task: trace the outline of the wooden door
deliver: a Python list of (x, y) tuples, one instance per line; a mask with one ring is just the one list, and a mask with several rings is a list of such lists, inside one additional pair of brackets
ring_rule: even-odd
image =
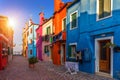
[(66, 54), (65, 56), (66, 52), (65, 54), (66, 51), (65, 44), (62, 44), (62, 48), (61, 59), (61, 64), (65, 64), (66, 58)]
[(102, 72), (110, 73), (110, 53), (111, 55), (110, 51), (111, 52), (109, 47), (105, 47), (106, 43), (111, 41), (109, 40), (103, 40), (99, 41), (99, 49), (100, 47), (99, 52), (99, 71)]
[(65, 43), (63, 46), (63, 54), (64, 58), (63, 59), (65, 65), (66, 58), (66, 54), (65, 51), (66, 53)]

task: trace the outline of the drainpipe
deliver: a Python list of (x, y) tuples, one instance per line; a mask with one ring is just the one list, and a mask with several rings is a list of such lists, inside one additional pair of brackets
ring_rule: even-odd
[[(32, 30), (33, 28), (33, 53), (34, 53), (34, 24)], [(35, 57), (34, 54), (33, 54), (33, 57)]]

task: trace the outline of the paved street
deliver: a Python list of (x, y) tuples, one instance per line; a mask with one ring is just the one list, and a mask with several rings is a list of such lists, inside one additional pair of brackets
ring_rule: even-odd
[(32, 69), (28, 67), (28, 63), (27, 59), (23, 58), (25, 57), (19, 56), (14, 56), (13, 61), (9, 62), (9, 63), (6, 69), (1, 71), (0, 72), (0, 80), (114, 80), (112, 79), (103, 77), (91, 74), (87, 74), (87, 73), (80, 72), (77, 74), (72, 75), (68, 73), (64, 73), (66, 72), (66, 68), (65, 70), (64, 66), (58, 66), (51, 64), (53, 63), (47, 62), (39, 62), (34, 66), (36, 67)]

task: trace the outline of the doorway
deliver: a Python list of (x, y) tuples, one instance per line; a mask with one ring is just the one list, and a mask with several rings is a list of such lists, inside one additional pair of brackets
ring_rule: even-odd
[(66, 60), (66, 54), (65, 56), (66, 50), (66, 45), (64, 44), (62, 44), (61, 49), (61, 64), (64, 65)]
[(113, 43), (113, 37), (104, 37), (106, 38), (101, 38), (95, 39), (95, 55), (96, 59), (95, 64), (95, 70), (98, 74), (99, 73), (107, 74), (112, 77), (113, 73), (113, 52), (112, 48), (108, 47), (105, 47), (106, 43), (111, 43), (109, 42)]
[(110, 57), (111, 59), (110, 54), (111, 54), (110, 47), (105, 47), (106, 43), (110, 43), (110, 40), (100, 40), (99, 42), (98, 40), (99, 46), (99, 72), (111, 73), (110, 72), (110, 59), (111, 61)]

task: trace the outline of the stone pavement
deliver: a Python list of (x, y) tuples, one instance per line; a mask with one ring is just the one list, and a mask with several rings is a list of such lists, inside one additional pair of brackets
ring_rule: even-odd
[(13, 61), (9, 62), (9, 63), (5, 70), (0, 71), (0, 80), (113, 80), (113, 79), (105, 77), (102, 77), (97, 75), (91, 74), (80, 72), (77, 74), (72, 75), (68, 73), (67, 72), (67, 71), (64, 66), (58, 66), (54, 65), (50, 62), (43, 62), (39, 61), (36, 65), (35, 63), (35, 68), (32, 69), (28, 67), (28, 63), (27, 59), (23, 58), (25, 57), (19, 56), (14, 56)]

